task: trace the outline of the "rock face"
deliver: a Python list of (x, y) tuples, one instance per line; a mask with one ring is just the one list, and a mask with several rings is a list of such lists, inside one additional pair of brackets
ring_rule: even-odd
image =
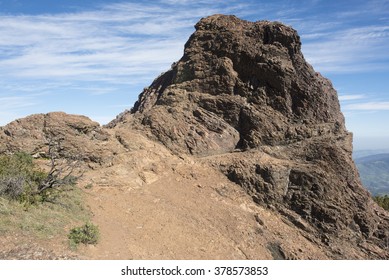
[[(280, 23), (267, 21), (249, 22), (231, 16), (215, 15), (200, 20), (194, 33), (186, 44), (183, 57), (141, 93), (131, 112), (124, 112), (104, 128), (85, 117), (56, 113), (37, 115), (15, 121), (0, 129), (0, 153), (22, 150), (44, 157), (47, 141), (53, 135), (64, 139), (64, 156), (70, 153), (80, 155), (93, 169), (93, 179), (103, 175), (112, 180), (120, 176), (120, 186), (140, 182), (133, 190), (151, 184), (164, 196), (164, 189), (157, 184), (170, 184), (175, 193), (181, 193), (183, 187), (188, 187), (188, 193), (197, 193), (204, 187), (200, 184), (190, 187), (193, 181), (224, 182), (222, 187), (211, 186), (202, 198), (212, 214), (218, 212), (212, 207), (229, 205), (227, 200), (217, 204), (212, 201), (213, 189), (217, 194), (217, 198), (234, 200), (233, 206), (252, 216), (252, 222), (241, 225), (239, 230), (228, 230), (232, 223), (210, 224), (209, 228), (222, 228), (232, 235), (233, 244), (242, 244), (254, 254), (244, 254), (256, 258), (272, 256), (276, 258), (388, 259), (389, 214), (374, 203), (369, 194), (362, 186), (352, 158), (352, 135), (346, 129), (336, 92), (329, 81), (313, 70), (303, 57), (299, 36), (295, 30)], [(182, 199), (168, 199), (167, 208), (175, 200), (182, 210), (191, 207), (187, 213), (201, 213), (199, 202), (189, 201), (190, 197), (184, 196), (188, 203), (182, 205)], [(231, 198), (224, 196), (236, 187), (243, 189), (255, 206), (239, 203), (241, 195)], [(306, 248), (304, 252), (288, 238), (294, 238)], [(190, 223), (193, 214), (184, 214), (185, 223)], [(250, 227), (249, 223), (260, 224), (261, 230)], [(258, 254), (257, 248), (265, 248), (263, 254)], [(164, 148), (150, 139), (161, 143), (171, 151)], [(159, 160), (149, 160), (148, 155)], [(196, 168), (202, 171), (196, 176)]]
[(107, 164), (112, 161), (114, 155), (120, 151), (120, 145), (112, 145), (112, 136), (106, 131), (101, 128), (99, 124), (84, 116), (66, 114), (61, 112), (55, 112), (53, 113), (32, 115), (28, 117), (16, 120), (3, 127), (0, 127), (0, 153), (20, 151), (21, 150), (29, 153), (37, 157), (45, 157), (48, 150), (48, 142), (52, 139), (60, 140), (62, 148), (61, 156), (76, 156), (87, 162), (102, 165)]
[(352, 147), (352, 136), (346, 129), (336, 92), (329, 81), (316, 72), (305, 60), (301, 51), (301, 44), (297, 31), (280, 23), (267, 21), (249, 22), (231, 16), (215, 15), (201, 20), (196, 26), (196, 31), (185, 45), (184, 55), (170, 70), (159, 77), (146, 89), (142, 92), (132, 111), (136, 120), (135, 124), (176, 153), (185, 153), (201, 157), (223, 172), (232, 181), (242, 186), (257, 203), (276, 209), (296, 225), (304, 229), (310, 237), (321, 245), (328, 246), (332, 258), (353, 257), (359, 249), (371, 257), (388, 257), (387, 244), (389, 225), (389, 216), (376, 206), (362, 186), (356, 169), (351, 157)]
[(217, 15), (201, 20), (196, 26), (196, 31), (185, 45), (184, 57), (170, 70), (154, 81), (152, 85), (143, 92), (132, 111), (140, 116), (142, 124), (150, 129), (155, 136), (172, 149), (197, 155), (208, 155), (231, 151), (237, 148), (257, 148), (263, 145), (283, 145), (318, 136), (329, 135), (339, 135), (347, 137), (336, 93), (329, 81), (316, 72), (304, 59), (300, 49), (301, 43), (296, 31), (280, 23), (262, 21), (253, 23), (241, 20), (233, 16), (221, 16)]

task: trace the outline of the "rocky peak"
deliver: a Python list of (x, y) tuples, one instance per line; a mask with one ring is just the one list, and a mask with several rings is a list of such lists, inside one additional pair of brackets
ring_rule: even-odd
[(315, 71), (305, 60), (301, 50), (301, 43), (297, 32), (290, 27), (277, 22), (262, 21), (252, 22), (241, 20), (234, 16), (214, 15), (201, 20), (186, 44), (183, 57), (141, 93), (132, 111), (134, 125), (162, 143), (174, 152), (192, 154), (222, 171), (232, 181), (240, 185), (257, 203), (279, 212), (321, 246), (327, 246), (330, 258), (352, 257), (357, 252), (364, 252), (371, 257), (388, 257), (385, 242), (389, 235), (389, 215), (377, 207), (361, 184), (355, 165), (351, 158), (352, 144), (352, 135), (346, 130), (337, 95), (330, 81)]
[(241, 20), (234, 16), (215, 15), (202, 19), (196, 26), (196, 30), (186, 44), (183, 57), (168, 71), (156, 79), (151, 86), (142, 92), (132, 111), (151, 132), (158, 139), (173, 150), (202, 155), (221, 153), (239, 148), (254, 148), (264, 145), (277, 145), (290, 143), (325, 133), (346, 136), (346, 132), (336, 92), (329, 81), (316, 72), (305, 60), (301, 52), (301, 43), (297, 32), (290, 27), (277, 22), (262, 21), (252, 22)]

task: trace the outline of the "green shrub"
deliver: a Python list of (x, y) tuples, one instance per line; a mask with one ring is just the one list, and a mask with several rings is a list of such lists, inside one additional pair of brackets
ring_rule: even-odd
[[(70, 224), (81, 223), (90, 220), (90, 212), (83, 204), (83, 194), (79, 188), (74, 187), (81, 171), (80, 162), (76, 159), (61, 158), (54, 153), (49, 154), (46, 172), (38, 166), (32, 156), (22, 152), (11, 154), (0, 154), (0, 237), (7, 236), (20, 232), (24, 235), (44, 240), (55, 238), (66, 239), (69, 233), (66, 229)], [(98, 234), (98, 229), (88, 223), (83, 235), (81, 230), (75, 230), (72, 234), (75, 243), (96, 242)]]
[(383, 195), (385, 196), (376, 196), (373, 198), (379, 206), (380, 206), (386, 210), (389, 211), (389, 196), (387, 195)]
[(0, 155), (0, 196), (2, 196), (11, 199), (19, 199), (23, 201), (33, 199), (34, 195), (33, 194), (38, 187), (46, 178), (47, 174), (40, 169), (34, 164), (33, 159), (29, 154), (23, 152), (19, 152), (11, 155)]
[(75, 186), (78, 179), (82, 174), (78, 176), (72, 175), (79, 172), (79, 161), (59, 158), (53, 150), (51, 150), (50, 159), (50, 170), (46, 173), (38, 167), (34, 162), (32, 156), (24, 152), (20, 152), (10, 155), (0, 155), (0, 196), (9, 199), (18, 200), (27, 206), (41, 202), (49, 201), (52, 202), (59, 192), (66, 191), (68, 186)]
[(99, 230), (97, 226), (89, 222), (86, 223), (86, 224), (80, 227), (73, 228), (70, 232), (68, 236), (70, 243), (71, 247), (77, 247), (80, 243), (85, 244), (95, 244), (98, 242), (99, 236)]

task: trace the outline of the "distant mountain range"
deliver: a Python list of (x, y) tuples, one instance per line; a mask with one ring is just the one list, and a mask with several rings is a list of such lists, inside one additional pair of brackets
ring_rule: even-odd
[(354, 159), (360, 174), (363, 185), (374, 195), (380, 195), (389, 194), (389, 152), (381, 153), (371, 154), (374, 151), (361, 151), (354, 153)]
[(353, 153), (353, 159), (355, 160), (372, 155), (385, 154), (389, 154), (389, 149), (370, 149), (368, 150), (354, 150)]

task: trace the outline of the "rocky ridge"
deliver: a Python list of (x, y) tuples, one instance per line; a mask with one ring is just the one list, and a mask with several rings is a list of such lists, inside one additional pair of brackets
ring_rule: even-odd
[[(260, 210), (261, 215), (254, 214), (258, 224), (272, 224), (265, 216), (280, 220), (288, 230), (282, 238), (271, 232), (257, 231), (252, 242), (268, 248), (270, 255), (262, 250), (260, 255), (246, 254), (248, 258), (266, 258), (278, 256), (285, 258), (331, 258), (374, 259), (389, 258), (387, 243), (389, 236), (389, 215), (375, 204), (368, 193), (362, 186), (352, 158), (352, 135), (346, 129), (336, 92), (330, 82), (315, 71), (304, 59), (299, 36), (295, 30), (281, 23), (264, 21), (250, 22), (238, 19), (234, 16), (214, 15), (201, 20), (196, 25), (196, 30), (186, 43), (183, 57), (141, 93), (131, 112), (125, 112), (104, 128), (84, 117), (55, 113), (32, 116), (12, 123), (0, 129), (0, 152), (25, 150), (38, 157), (44, 155), (47, 137), (63, 135), (66, 154), (78, 154), (95, 173), (95, 181), (104, 170), (123, 170), (127, 181), (135, 182), (134, 188), (166, 182), (168, 177), (199, 178), (210, 176), (220, 181), (227, 180), (223, 188), (212, 188), (219, 194), (239, 186)], [(287, 232), (300, 234), (299, 243), (305, 248), (311, 248), (312, 256), (291, 245)], [(144, 157), (157, 157), (156, 163), (152, 166)], [(234, 232), (232, 240), (247, 238)], [(119, 187), (130, 184), (122, 180)], [(163, 165), (164, 172), (156, 165)], [(199, 175), (193, 175), (197, 167)], [(160, 148), (160, 143), (168, 149)], [(265, 240), (273, 240), (266, 245)]]

